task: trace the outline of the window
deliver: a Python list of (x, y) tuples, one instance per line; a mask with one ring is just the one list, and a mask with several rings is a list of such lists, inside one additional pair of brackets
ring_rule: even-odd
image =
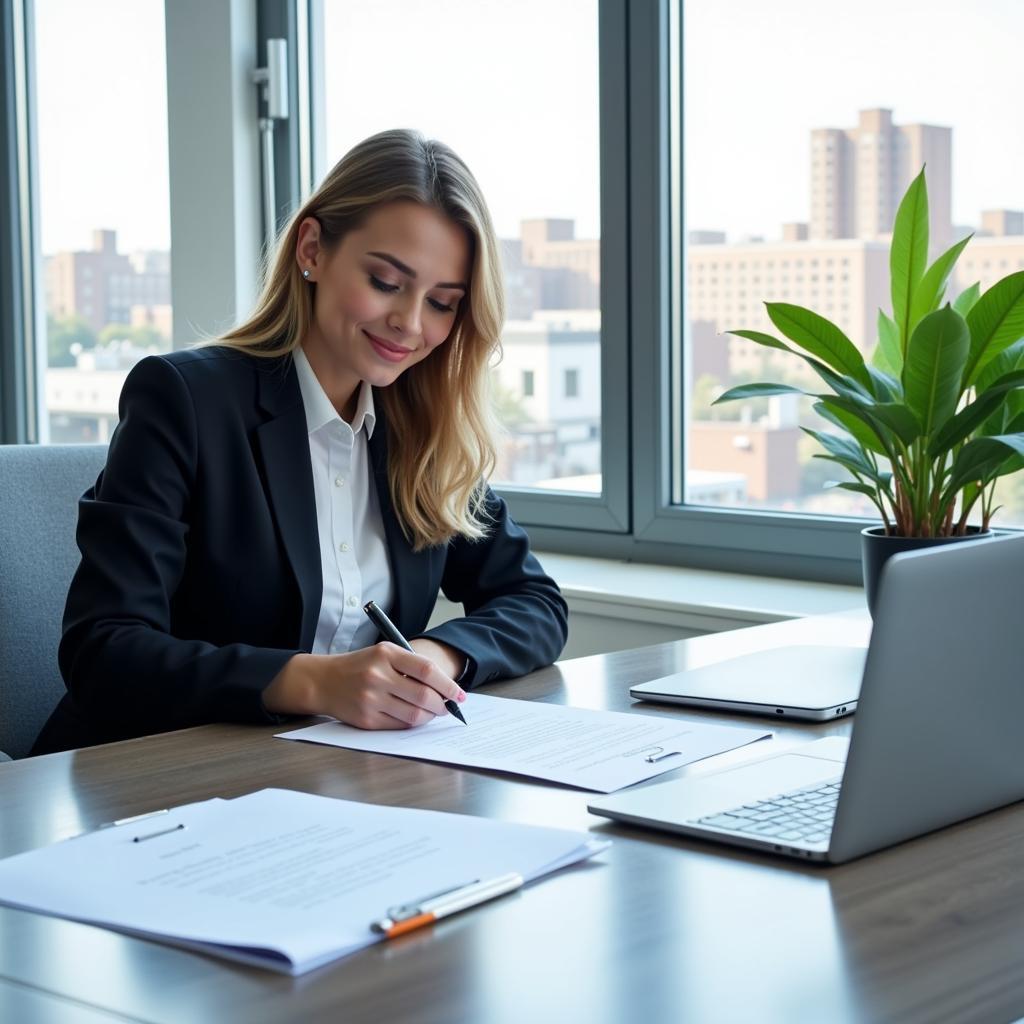
[[(507, 434), (499, 454), (496, 482), (531, 488), (603, 491), (601, 444), (590, 435), (601, 423), (600, 399), (587, 407), (588, 423), (532, 392), (532, 375), (541, 379), (558, 373), (558, 349), (570, 344), (580, 350), (596, 380), (600, 380), (602, 347), (598, 0), (516, 0), (454, 0), (442, 9), (416, 0), (322, 0), (323, 116), (320, 125), (324, 158), (318, 178), (353, 145), (375, 132), (395, 126), (411, 126), (452, 146), (479, 179), (499, 236), (507, 290), (507, 319), (502, 337), (503, 357), (494, 370), (500, 411)], [(384, 54), (389, 66), (406, 72), (381, 74)], [(456, 37), (458, 59), (451, 58)]]
[(127, 371), (143, 356), (171, 348), (170, 243), (164, 9), (164, 0), (105, 0), (100, 18), (96, 5), (75, 0), (34, 0), (34, 55), (37, 117), (38, 207), (41, 249), (35, 272), (45, 294), (45, 371), (42, 375), (44, 417), (39, 429), (42, 439), (62, 443), (106, 441), (116, 423), (118, 396)]
[[(746, 236), (764, 236), (764, 257), (801, 252), (795, 263), (812, 271), (789, 282), (787, 301), (824, 313), (842, 309), (846, 333), (867, 357), (875, 349), (877, 308), (890, 309), (887, 245), (878, 243), (879, 232), (887, 232), (901, 196), (924, 159), (895, 156), (902, 139), (920, 138), (927, 161), (933, 258), (952, 242), (953, 223), (979, 225), (982, 210), (997, 206), (1007, 194), (1024, 204), (1024, 191), (991, 147), (988, 162), (1003, 166), (996, 180), (981, 173), (959, 171), (967, 138), (987, 139), (992, 147), (1011, 123), (1014, 152), (1024, 153), (1024, 133), (1012, 107), (1013, 38), (1024, 29), (1024, 13), (991, 0), (982, 1), (970, 65), (957, 64), (963, 74), (986, 79), (986, 105), (966, 109), (955, 84), (940, 81), (931, 71), (937, 59), (960, 60), (963, 28), (952, 9), (939, 11), (929, 26), (930, 52), (914, 56), (901, 74), (868, 75), (858, 57), (870, 49), (881, 68), (907, 55), (900, 41), (921, 31), (910, 12), (895, 5), (885, 7), (886, 32), (878, 35), (878, 19), (866, 9), (837, 36), (825, 9), (813, 0), (796, 0), (782, 8), (752, 0), (686, 0), (682, 47), (684, 221), (699, 215), (702, 228), (726, 232), (726, 247), (740, 253)], [(759, 349), (754, 366), (742, 361), (739, 350), (724, 343), (723, 333), (738, 326), (779, 336), (761, 304), (784, 296), (764, 285), (739, 321), (722, 303), (706, 302), (685, 329), (688, 375), (679, 399), (685, 428), (685, 455), (676, 465), (675, 501), (712, 507), (847, 517), (878, 515), (867, 497), (823, 486), (827, 480), (849, 478), (841, 469), (814, 456), (822, 450), (800, 428), (834, 429), (813, 412), (810, 401), (790, 394), (713, 407), (714, 397), (735, 384), (767, 379), (815, 390), (818, 378), (801, 362)], [(855, 148), (856, 169), (842, 143), (837, 148), (836, 204), (851, 211), (849, 220), (826, 221), (811, 203), (822, 180), (808, 159), (822, 125), (846, 133)], [(1024, 522), (1024, 486), (1009, 477), (1001, 495), (1001, 522)], [(750, 152), (771, 152), (767, 161), (721, 163), (708, 155), (724, 151), (740, 133)], [(798, 30), (809, 62), (780, 73), (776, 57)], [(983, 248), (987, 240), (974, 240), (958, 267), (946, 293), (951, 300), (973, 282), (970, 248)], [(726, 41), (740, 73), (723, 89), (717, 55)], [(782, 242), (783, 222), (807, 219), (806, 238)], [(850, 266), (862, 268), (856, 275), (827, 273), (828, 295), (820, 288), (818, 267)], [(869, 107), (891, 109), (891, 120), (871, 118)], [(985, 286), (989, 262), (977, 258)], [(693, 253), (685, 254), (692, 288)], [(836, 77), (835, 67), (854, 69)], [(721, 482), (718, 494), (708, 483)]]
[(579, 397), (579, 370), (574, 368), (566, 368), (564, 371), (564, 397), (569, 398), (575, 398)]
[[(808, 0), (767, 8), (756, 0), (568, 0), (558, 3), (455, 0), (441, 8), (407, 0), (261, 0), (255, 5), (229, 5), (231, 25), (213, 51), (220, 63), (252, 40), (251, 9), (299, 48), (307, 37), (310, 75), (297, 66), (299, 118), (277, 129), (295, 149), (278, 152), (279, 203), (285, 212), (307, 186), (356, 141), (385, 126), (411, 125), (453, 144), (479, 176), (502, 239), (511, 318), (496, 379), (508, 434), (498, 486), (538, 547), (651, 561), (852, 581), (859, 577), (858, 519), (813, 479), (828, 466), (814, 459), (798, 428), (811, 422), (802, 406), (749, 407), (730, 423), (710, 404), (717, 390), (738, 380), (775, 379), (783, 370), (773, 354), (721, 333), (736, 326), (757, 327), (765, 297), (809, 304), (827, 293), (857, 344), (873, 343), (872, 311), (860, 294), (877, 280), (873, 243), (843, 236), (863, 225), (880, 231), (876, 204), (895, 209), (874, 178), (858, 211), (857, 150), (838, 130), (856, 131), (861, 106), (889, 104), (896, 127), (919, 119), (952, 126), (957, 154), (969, 127), (959, 123), (964, 75), (944, 83), (930, 73), (835, 76), (837, 65), (863, 69), (862, 52), (879, 52), (876, 68), (906, 68), (905, 54), (882, 59), (910, 30), (899, 5), (886, 7), (886, 34), (863, 38), (880, 19), (867, 10), (837, 38), (824, 9)], [(154, 0), (107, 0), (111, 17), (96, 17), (96, 5), (68, 0), (0, 0), (0, 11), (34, 9), (34, 71), (16, 70), (35, 99), (38, 130), (32, 224), (7, 248), (23, 259), (24, 236), (40, 238), (36, 283), (40, 321), (86, 315), (131, 328), (133, 307), (166, 305), (168, 237), (165, 98), (160, 90), (166, 42), (173, 130), (195, 139), (230, 139), (190, 185), (193, 217), (175, 220), (176, 257), (192, 272), (207, 227), (210, 209), (231, 210), (240, 227), (229, 256), (174, 281), (182, 325), (193, 321), (210, 333), (251, 299), (245, 279), (224, 285), (218, 274), (257, 276), (244, 265), (260, 232), (257, 127), (232, 133), (252, 112), (248, 57), (223, 77), (190, 75), (189, 62), (202, 60), (193, 23), (175, 33), (177, 5)], [(972, 107), (970, 133), (1002, 141), (1012, 157), (1024, 143), (1013, 108), (1015, 56), (1002, 48), (1021, 35), (1023, 15), (981, 0), (973, 52), (987, 53), (985, 108)], [(982, 153), (950, 182), (953, 224), (975, 224), (982, 208), (1024, 207), (1013, 171), (1021, 161)], [(0, 440), (19, 440), (10, 411), (32, 392), (17, 388), (19, 323), (10, 298), (26, 289), (0, 279)], [(74, 378), (85, 343), (49, 394), (55, 414), (73, 401), (101, 406), (106, 389)], [(962, 264), (1024, 265), (1017, 238), (976, 239)], [(962, 67), (958, 28), (943, 9), (932, 21), (933, 61)], [(798, 78), (779, 73), (768, 41), (787, 31), (809, 41)], [(91, 138), (68, 155), (52, 148), (69, 113)], [(0, 128), (0, 177), (9, 177), (20, 138), (6, 121)], [(100, 437), (99, 411), (86, 424), (47, 422), (42, 433)], [(117, 273), (100, 272), (98, 261), (43, 260), (62, 252), (88, 255), (113, 250)], [(784, 491), (770, 494), (753, 469), (782, 459)], [(913, 147), (896, 135), (883, 141), (895, 177)], [(102, 187), (82, 187), (94, 164), (119, 184), (116, 206)], [(185, 104), (177, 75), (200, 81), (211, 102)], [(724, 88), (715, 58), (727, 44), (741, 72)], [(842, 271), (816, 293), (809, 278), (814, 258)], [(737, 137), (766, 160), (715, 160), (708, 155), (734, 151)], [(85, 225), (60, 217), (54, 174)], [(782, 267), (776, 281), (748, 277), (740, 262)], [(211, 174), (221, 174), (214, 204), (194, 216)], [(844, 82), (844, 94), (806, 93), (806, 82)], [(78, 47), (64, 55), (53, 33), (59, 20)], [(222, 6), (196, 4), (183, 20)], [(398, 70), (381, 77), (381, 55)], [(566, 369), (578, 371), (572, 399)], [(450, 61), (454, 31), (461, 60)]]

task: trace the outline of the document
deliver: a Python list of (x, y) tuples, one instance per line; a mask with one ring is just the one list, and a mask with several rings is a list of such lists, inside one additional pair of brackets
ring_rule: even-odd
[(501, 771), (607, 794), (690, 763), (771, 736), (767, 730), (706, 724), (675, 718), (592, 710), (469, 693), (462, 707), (469, 722), (468, 727), (450, 716), (441, 716), (413, 730), (367, 731), (331, 721), (284, 733), (277, 737), (471, 767)]
[[(392, 908), (484, 880), (515, 873), (528, 882), (600, 852), (610, 843), (576, 831), (518, 825), (452, 813), (365, 804), (285, 790), (269, 789), (231, 800), (216, 799), (183, 806), (155, 817), (100, 830), (0, 861), (0, 903), (166, 941), (297, 975), (383, 939), (370, 927)], [(505, 898), (532, 898), (530, 892)]]

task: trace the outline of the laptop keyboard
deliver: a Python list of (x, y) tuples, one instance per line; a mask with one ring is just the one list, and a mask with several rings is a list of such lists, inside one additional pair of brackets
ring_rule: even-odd
[(699, 824), (767, 839), (816, 843), (827, 841), (831, 831), (841, 784), (836, 781), (783, 794), (698, 819)]

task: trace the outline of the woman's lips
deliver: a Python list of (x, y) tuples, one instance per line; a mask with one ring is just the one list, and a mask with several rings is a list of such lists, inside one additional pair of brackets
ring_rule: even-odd
[(377, 353), (383, 358), (388, 361), (396, 363), (403, 361), (410, 355), (413, 350), (389, 343), (374, 335), (364, 329), (364, 333)]

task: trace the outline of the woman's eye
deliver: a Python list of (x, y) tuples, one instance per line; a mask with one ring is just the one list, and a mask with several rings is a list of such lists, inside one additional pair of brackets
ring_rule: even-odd
[(372, 287), (382, 292), (389, 293), (393, 293), (400, 289), (398, 285), (390, 284), (380, 279), (374, 275), (370, 273), (369, 278)]
[(435, 299), (430, 299), (428, 300), (435, 310), (446, 313), (454, 312), (454, 305), (450, 304), (445, 304)]

